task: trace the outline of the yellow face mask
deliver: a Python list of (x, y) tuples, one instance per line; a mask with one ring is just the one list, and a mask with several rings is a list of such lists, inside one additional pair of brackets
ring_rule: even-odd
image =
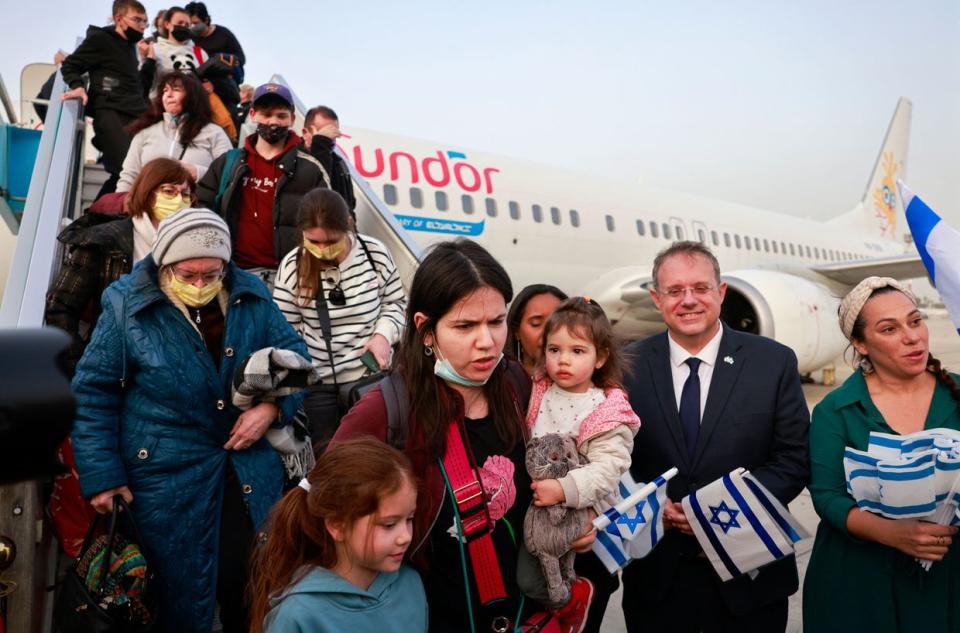
[(176, 297), (189, 307), (194, 308), (198, 308), (206, 305), (214, 298), (215, 298), (222, 288), (222, 280), (206, 284), (202, 288), (198, 288), (194, 285), (185, 283), (177, 279), (175, 275), (171, 275), (170, 288)]
[(347, 242), (345, 238), (336, 243), (322, 248), (304, 237), (303, 244), (305, 249), (318, 259), (328, 261), (334, 261), (345, 250)]
[(168, 196), (162, 193), (158, 192), (156, 196), (156, 200), (153, 207), (153, 216), (159, 222), (173, 215), (179, 211), (190, 206), (190, 202), (189, 197), (185, 197), (178, 194), (173, 196)]

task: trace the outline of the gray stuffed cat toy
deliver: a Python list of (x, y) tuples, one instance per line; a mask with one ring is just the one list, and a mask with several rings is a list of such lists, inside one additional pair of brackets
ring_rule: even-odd
[[(589, 524), (587, 509), (574, 509), (561, 504), (547, 507), (538, 507), (531, 503), (526, 514), (524, 524), (524, 539), (528, 551), (539, 560), (545, 577), (551, 602), (560, 606), (569, 600), (571, 583), (575, 578), (573, 567), (575, 554), (571, 549), (571, 544), (586, 531)], [(561, 479), (570, 471), (583, 465), (574, 438), (557, 434), (548, 434), (541, 437), (531, 439), (527, 446), (525, 463), (532, 480)]]

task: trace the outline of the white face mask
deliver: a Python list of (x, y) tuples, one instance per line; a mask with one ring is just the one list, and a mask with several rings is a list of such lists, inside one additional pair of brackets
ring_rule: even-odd
[[(488, 381), (493, 372), (482, 381), (478, 381), (466, 378), (460, 374), (455, 370), (447, 359), (443, 358), (436, 344), (433, 348), (437, 357), (434, 368), (434, 372), (436, 376), (448, 382), (454, 383), (466, 387), (483, 387)], [(498, 356), (494, 368), (500, 363), (504, 356), (502, 352)]]

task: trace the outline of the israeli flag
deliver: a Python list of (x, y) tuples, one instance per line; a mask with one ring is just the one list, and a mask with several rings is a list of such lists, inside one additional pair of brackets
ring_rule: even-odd
[(620, 479), (617, 492), (612, 499), (614, 503), (595, 519), (593, 523), (596, 530), (596, 539), (593, 545), (593, 551), (600, 559), (611, 574), (626, 566), (631, 560), (645, 557), (663, 537), (663, 508), (667, 499), (667, 482), (679, 472), (673, 468), (646, 485), (636, 484), (628, 471)]
[(898, 180), (898, 186), (908, 222), (914, 242), (931, 280), (941, 297), (954, 325), (960, 334), (960, 260), (957, 256), (960, 251), (960, 233), (948, 225), (918, 197), (913, 194), (902, 182)]
[(717, 573), (724, 582), (745, 574), (752, 574), (760, 567), (793, 554), (796, 542), (811, 536), (774, 496), (744, 468), (739, 468), (684, 498), (681, 504), (697, 539)]

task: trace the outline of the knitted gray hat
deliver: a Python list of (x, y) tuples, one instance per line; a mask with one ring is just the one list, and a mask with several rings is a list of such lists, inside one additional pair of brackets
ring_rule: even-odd
[(228, 226), (222, 218), (208, 209), (189, 208), (184, 209), (165, 219), (158, 226), (156, 240), (152, 250), (153, 259), (159, 267), (194, 258), (217, 258), (228, 262), (231, 257), (231, 238)]

